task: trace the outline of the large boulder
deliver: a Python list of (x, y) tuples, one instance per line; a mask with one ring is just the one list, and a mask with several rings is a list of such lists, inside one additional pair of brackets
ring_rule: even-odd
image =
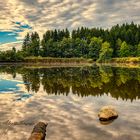
[(98, 115), (100, 121), (107, 121), (116, 119), (118, 117), (118, 113), (117, 112), (114, 108), (115, 107), (109, 106), (105, 106), (102, 108), (101, 109)]

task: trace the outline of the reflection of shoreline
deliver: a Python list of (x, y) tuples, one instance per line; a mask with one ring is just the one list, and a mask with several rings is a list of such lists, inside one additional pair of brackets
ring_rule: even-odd
[(39, 63), (25, 62), (19, 62), (15, 63), (11, 62), (5, 62), (1, 63), (0, 61), (0, 65), (3, 66), (24, 66), (26, 68), (45, 68), (60, 67), (77, 67), (92, 66), (94, 63), (95, 65), (95, 62), (91, 63), (92, 62), (74, 62), (68, 63), (62, 62), (58, 63), (60, 62), (54, 63), (55, 62), (51, 63)]
[(139, 68), (140, 70), (140, 64), (128, 63), (96, 63), (97, 66), (107, 66), (119, 68)]
[(75, 95), (77, 95), (81, 97), (94, 96), (102, 96), (105, 94), (112, 97), (112, 98), (126, 100), (130, 99), (129, 100), (131, 101), (140, 99), (140, 69), (135, 69), (121, 68), (105, 66), (81, 67), (66, 68), (66, 67), (60, 68), (62, 67), (56, 68), (32, 68), (18, 67), (13, 70), (13, 67), (6, 66), (8, 67), (2, 67), (2, 71), (7, 73), (16, 75), (20, 75), (21, 79), (24, 81), (17, 85), (21, 92), (22, 91), (23, 91), (27, 93), (35, 93), (39, 92), (41, 85), (42, 87), (42, 91), (44, 91), (49, 95), (63, 95), (67, 96), (71, 93)]

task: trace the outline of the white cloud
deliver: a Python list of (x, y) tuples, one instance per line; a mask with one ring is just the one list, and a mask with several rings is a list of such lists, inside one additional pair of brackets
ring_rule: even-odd
[(14, 47), (18, 50), (20, 50), (22, 46), (22, 41), (19, 41), (15, 42), (8, 43), (2, 44), (0, 44), (0, 51), (3, 51), (10, 50)]
[[(1, 1), (0, 6), (0, 30), (8, 30), (19, 29), (18, 25), (15, 26), (15, 22), (19, 22), (23, 24), (27, 24), (33, 27), (32, 31), (38, 31), (40, 35), (41, 34), (45, 32), (45, 31), (49, 29), (60, 28), (76, 28), (79, 26), (83, 26), (94, 27), (96, 26), (109, 27), (113, 25), (118, 23), (129, 22), (133, 21), (136, 23), (140, 23), (140, 17), (139, 13), (140, 9), (140, 1), (138, 0), (116, 0), (118, 1), (110, 0), (75, 0), (4, 0), (6, 1)], [(27, 29), (22, 32), (24, 33), (19, 33), (20, 39), (23, 39), (28, 30)]]
[[(78, 21), (76, 21), (81, 23), (81, 26), (84, 22), (84, 26), (98, 26), (98, 23), (102, 22), (102, 26), (108, 26), (114, 24), (114, 18), (118, 18), (118, 22), (121, 23), (126, 20), (127, 20), (128, 14), (131, 21), (133, 20), (137, 22), (140, 22), (139, 9), (140, 11), (140, 1), (136, 0), (130, 1), (132, 0), (121, 0), (117, 1), (109, 0), (103, 0), (99, 1), (95, 0), (91, 0), (87, 1), (83, 0), (29, 0), (31, 1), (25, 0), (7, 0), (2, 2), (0, 7), (5, 7), (0, 10), (1, 15), (2, 15), (0, 23), (1, 24), (0, 28), (3, 29), (13, 29), (15, 25), (11, 22), (13, 21), (17, 21), (22, 23), (25, 24), (25, 23), (31, 25), (34, 29), (35, 30), (40, 30), (44, 29), (45, 30), (48, 28), (63, 28), (67, 27), (72, 28), (72, 24), (74, 21), (75, 17), (78, 17)], [(113, 15), (117, 15), (112, 19), (109, 18)], [(104, 21), (100, 20), (104, 15)], [(106, 23), (109, 19), (111, 23)], [(136, 17), (138, 17), (137, 21)], [(123, 21), (122, 19), (123, 16)]]

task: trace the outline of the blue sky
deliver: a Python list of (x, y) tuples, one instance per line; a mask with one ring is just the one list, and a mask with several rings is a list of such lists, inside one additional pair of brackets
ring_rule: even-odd
[(26, 29), (30, 30), (33, 28), (31, 27), (30, 26), (26, 24), (22, 24), (19, 22), (13, 22), (14, 25), (15, 23), (15, 29), (12, 29), (8, 31), (9, 30), (3, 30), (5, 29), (1, 30), (0, 31), (0, 44), (11, 43), (9, 42), (14, 42), (18, 41), (23, 40), (23, 38), (19, 39), (18, 40), (19, 36), (20, 38), (19, 33), (21, 33)]
[(9, 30), (5, 29), (4, 31), (4, 29), (0, 30), (0, 50), (7, 50), (12, 48), (13, 47), (19, 47), (20, 50), (22, 43), (24, 36), (21, 37), (20, 35), (22, 32), (23, 34), (26, 29), (28, 33), (29, 32), (32, 31), (32, 27), (27, 24), (24, 24), (20, 22), (12, 22), (13, 26), (14, 27)]
[(0, 42), (1, 44), (6, 43), (13, 42), (17, 41), (16, 37), (19, 35), (16, 33), (11, 32), (13, 31), (0, 31)]
[(36, 31), (41, 35), (47, 30), (49, 29), (60, 28), (58, 29), (67, 28), (72, 29), (76, 28), (80, 26), (95, 27), (99, 27), (108, 28), (116, 24), (121, 24), (125, 22), (129, 22), (129, 23), (133, 21), (138, 24), (140, 23), (140, 0), (5, 0), (0, 2), (0, 50), (11, 48), (11, 46), (15, 46), (18, 48), (20, 48), (23, 39), (27, 32)]

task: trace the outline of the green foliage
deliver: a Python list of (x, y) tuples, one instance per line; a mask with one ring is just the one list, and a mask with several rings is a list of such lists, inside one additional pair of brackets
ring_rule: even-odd
[(105, 41), (102, 45), (99, 57), (98, 62), (105, 62), (106, 60), (110, 60), (112, 56), (113, 50), (110, 46), (110, 43), (106, 42)]
[(137, 56), (139, 56), (140, 58), (140, 44), (139, 42), (137, 49)]
[(126, 57), (130, 56), (130, 50), (128, 49), (130, 49), (127, 43), (124, 41), (121, 46), (119, 53), (119, 56), (122, 57)]
[(102, 39), (101, 38), (93, 37), (91, 40), (91, 41), (89, 45), (89, 57), (92, 58), (94, 59), (92, 60), (97, 60), (99, 58), (99, 54), (101, 47), (102, 43)]
[(37, 32), (33, 33), (31, 35), (31, 45), (29, 49), (29, 54), (33, 56), (39, 56), (40, 44), (40, 40), (39, 36)]
[(0, 52), (0, 62), (15, 62), (23, 60), (23, 55), (20, 55), (22, 54), (18, 51), (17, 53), (15, 48), (12, 49), (12, 50), (9, 50), (4, 52)]
[(119, 37), (116, 42), (116, 50), (115, 54), (116, 52), (115, 56), (119, 57), (119, 51), (121, 47), (122, 43), (122, 41)]
[(28, 32), (24, 39), (23, 43), (22, 48), (23, 51), (27, 51), (31, 45), (31, 39), (29, 34)]
[(22, 51), (25, 52), (26, 55), (29, 56), (39, 56), (40, 52), (40, 40), (39, 36), (37, 32), (32, 33), (30, 36), (28, 32), (24, 39), (22, 47)]
[(132, 22), (131, 24), (127, 24), (117, 25), (113, 26), (110, 30), (106, 29), (98, 28), (91, 28), (91, 29), (84, 27), (78, 28), (71, 31), (71, 35), (69, 30), (68, 29), (58, 30), (57, 29), (51, 30), (46, 31), (43, 36), (42, 40), (40, 40), (39, 34), (36, 32), (31, 33), (26, 35), (23, 42), (22, 49), (21, 51), (16, 52), (15, 56), (13, 56), (13, 51), (0, 52), (0, 60), (3, 61), (8, 61), (6, 60), (13, 61), (9, 59), (11, 59), (15, 60), (17, 58), (13, 58), (17, 55), (20, 59), (30, 56), (54, 57), (61, 58), (70, 58), (74, 57), (83, 58), (90, 58), (94, 60), (103, 61), (110, 59), (112, 57), (135, 57), (140, 56), (140, 25), (135, 24)]
[(140, 63), (140, 57), (124, 57), (120, 58), (112, 58), (111, 62), (114, 63), (125, 63), (138, 64)]

